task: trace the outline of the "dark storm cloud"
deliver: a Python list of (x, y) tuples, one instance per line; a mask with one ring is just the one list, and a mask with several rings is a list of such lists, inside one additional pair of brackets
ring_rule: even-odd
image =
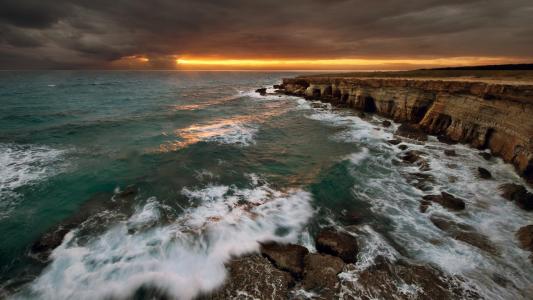
[(464, 0), (458, 1), (429, 0), (379, 1), (345, 0), (164, 0), (147, 1), (143, 0), (72, 0), (39, 1), (25, 0), (0, 0), (0, 67), (7, 68), (30, 65), (37, 67), (100, 67), (120, 57), (138, 55), (150, 57), (154, 67), (170, 67), (174, 55), (214, 55), (238, 57), (330, 58), (341, 57), (439, 57), (462, 56), (498, 56), (531, 58), (532, 54), (533, 4), (532, 0)]

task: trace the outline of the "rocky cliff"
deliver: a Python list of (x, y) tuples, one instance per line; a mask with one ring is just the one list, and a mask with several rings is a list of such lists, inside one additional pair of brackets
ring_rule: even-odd
[(382, 115), (398, 122), (406, 122), (414, 124), (427, 133), (443, 137), (454, 142), (467, 143), (479, 149), (489, 148), (496, 155), (513, 164), (521, 175), (531, 183), (533, 182), (533, 85), (519, 84), (500, 84), (488, 82), (463, 81), (459, 79), (451, 80), (425, 79), (330, 77), (298, 77), (283, 80), (282, 88), (289, 94), (303, 96)]

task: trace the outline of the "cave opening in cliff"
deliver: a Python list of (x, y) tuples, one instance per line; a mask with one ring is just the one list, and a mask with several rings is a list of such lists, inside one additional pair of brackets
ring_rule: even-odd
[(369, 96), (368, 96), (364, 98), (364, 103), (363, 110), (366, 112), (372, 113), (376, 112), (376, 107), (375, 102), (373, 98)]

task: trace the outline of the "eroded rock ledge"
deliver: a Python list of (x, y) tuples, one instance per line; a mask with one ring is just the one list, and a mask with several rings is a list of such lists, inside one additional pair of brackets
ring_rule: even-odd
[(488, 148), (496, 155), (513, 164), (517, 170), (528, 182), (533, 183), (533, 85), (517, 84), (497, 84), (493, 83), (453, 80), (420, 79), (319, 77), (299, 77), (284, 79), (281, 87), (287, 94), (303, 96), (309, 99), (316, 99), (369, 112), (376, 113), (399, 122), (406, 122), (414, 124), (427, 133), (444, 137), (450, 141), (467, 143), (474, 147), (482, 149)]

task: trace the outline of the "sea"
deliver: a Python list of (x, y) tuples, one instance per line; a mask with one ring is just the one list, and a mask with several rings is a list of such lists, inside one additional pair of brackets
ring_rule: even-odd
[[(486, 161), (478, 151), (461, 144), (447, 145), (430, 136), (428, 142), (403, 141), (409, 149), (423, 151), (430, 167), (422, 172), (432, 178), (430, 186), (423, 191), (410, 184), (406, 174), (421, 172), (416, 166), (397, 163), (402, 150), (388, 142), (399, 125), (382, 126), (384, 118), (301, 98), (273, 93), (272, 85), (299, 74), (291, 72), (181, 71), (1, 71), (0, 81), (0, 299), (97, 299), (134, 297), (141, 287), (152, 286), (165, 291), (173, 299), (192, 299), (219, 287), (228, 276), (224, 266), (232, 257), (257, 252), (262, 242), (298, 243), (315, 252), (313, 237), (323, 227), (335, 227), (354, 234), (360, 245), (356, 266), (338, 275), (346, 281), (357, 281), (357, 273), (373, 265), (377, 257), (386, 257), (391, 260), (406, 259), (414, 263), (431, 265), (447, 274), (463, 278), (463, 285), (488, 299), (529, 299), (533, 282), (533, 269), (527, 251), (520, 249), (514, 233), (522, 226), (531, 224), (532, 216), (500, 196), (498, 186), (504, 183), (525, 184), (511, 166), (496, 157)], [(496, 251), (491, 253), (455, 239), (430, 222), (430, 215), (440, 215), (469, 226), (487, 238)], [(30, 249), (44, 234), (57, 230), (67, 220), (78, 220), (44, 262), (32, 256)], [(425, 214), (419, 211), (421, 197), (444, 191), (465, 199), (467, 209), (455, 213), (433, 203)], [(489, 170), (495, 179), (485, 180), (476, 176), (479, 165)], [(357, 227), (350, 224), (345, 217), (356, 214), (361, 220)], [(263, 97), (253, 91), (267, 86), (269, 94)], [(344, 296), (350, 296), (350, 284), (341, 289)], [(455, 150), (457, 156), (445, 156), (445, 149)], [(118, 196), (133, 190), (126, 202)]]

